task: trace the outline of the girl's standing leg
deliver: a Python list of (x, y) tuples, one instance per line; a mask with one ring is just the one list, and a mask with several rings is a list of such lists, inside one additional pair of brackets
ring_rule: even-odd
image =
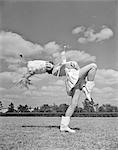
[(70, 122), (70, 119), (72, 115), (73, 114), (76, 107), (78, 103), (78, 101), (80, 94), (80, 90), (78, 89), (77, 88), (74, 92), (73, 97), (72, 95), (71, 103), (66, 112), (65, 116), (62, 116), (61, 124), (60, 129), (62, 131), (67, 131), (73, 133), (75, 133), (75, 130), (70, 129), (68, 126)]
[(65, 114), (65, 116), (67, 116), (71, 117), (72, 116), (75, 109), (78, 103), (78, 102), (80, 95), (80, 90), (78, 89), (76, 89), (74, 93), (74, 94), (71, 99), (71, 103), (68, 108)]

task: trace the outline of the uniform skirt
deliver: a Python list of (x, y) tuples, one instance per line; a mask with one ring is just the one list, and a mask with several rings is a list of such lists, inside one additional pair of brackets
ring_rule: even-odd
[(57, 69), (56, 67), (53, 73), (53, 75), (58, 76), (62, 77), (60, 76), (66, 76), (66, 81), (65, 82), (67, 94), (70, 96), (73, 96), (76, 89), (80, 89), (81, 91), (81, 87), (83, 86), (81, 86), (83, 82), (82, 79), (79, 78), (79, 74), (80, 70), (81, 69), (77, 70), (73, 68), (69, 68), (69, 69), (64, 67), (64, 66), (60, 68), (57, 67)]
[(79, 70), (73, 69), (66, 69), (68, 68), (65, 69), (66, 73), (66, 82), (65, 80), (67, 94), (70, 96), (73, 96), (74, 93), (74, 89), (77, 88), (77, 84), (79, 80)]

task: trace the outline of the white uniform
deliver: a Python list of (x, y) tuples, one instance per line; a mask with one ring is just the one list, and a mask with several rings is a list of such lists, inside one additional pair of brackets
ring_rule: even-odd
[(80, 69), (78, 64), (76, 64), (78, 63), (74, 61), (71, 61), (67, 62), (64, 64), (58, 66), (53, 69), (53, 75), (58, 76), (66, 76), (66, 82), (65, 80), (66, 88), (68, 94), (69, 96), (72, 89), (73, 87), (74, 89), (74, 87), (78, 81), (79, 77), (79, 73)]
[(46, 71), (46, 69), (48, 62), (43, 60), (32, 60), (34, 61), (29, 61), (27, 66), (29, 71), (32, 72), (34, 72), (38, 74), (45, 73)]
[(66, 89), (68, 94), (71, 95), (69, 93), (72, 89), (72, 87), (73, 89), (76, 84), (79, 78), (79, 70), (71, 69), (67, 69), (66, 67), (66, 83), (65, 81), (66, 85)]
[(70, 61), (70, 63), (69, 61), (65, 68), (66, 76), (66, 80), (65, 85), (66, 83), (66, 89), (69, 96), (72, 89), (73, 89), (78, 81), (79, 77), (79, 73), (80, 69), (78, 64), (76, 64), (78, 63), (74, 61)]

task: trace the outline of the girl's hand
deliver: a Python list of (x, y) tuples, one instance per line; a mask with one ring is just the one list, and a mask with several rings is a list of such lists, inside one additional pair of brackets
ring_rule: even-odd
[(74, 69), (78, 70), (79, 68), (79, 64), (78, 66), (77, 62), (73, 61), (68, 62), (66, 63), (66, 67), (69, 69)]

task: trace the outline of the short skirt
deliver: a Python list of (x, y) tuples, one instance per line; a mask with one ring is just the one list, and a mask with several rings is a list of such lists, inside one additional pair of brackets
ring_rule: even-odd
[(80, 89), (80, 91), (83, 83), (83, 79), (79, 78), (79, 75), (80, 69), (76, 70), (78, 69), (70, 68), (65, 68), (64, 64), (63, 67), (60, 68), (58, 65), (58, 67), (54, 69), (53, 74), (53, 75), (61, 77), (64, 76), (66, 76), (66, 81), (65, 82), (67, 94), (70, 96), (73, 96), (76, 89)]
[(74, 95), (72, 93), (73, 90), (71, 89), (75, 89), (74, 88), (77, 83), (79, 79), (79, 70), (73, 69), (67, 69), (67, 67), (65, 70), (66, 74), (66, 82), (65, 80), (67, 94), (70, 96)]
[(70, 69), (72, 70), (66, 71), (66, 83), (65, 81), (66, 86), (66, 90), (68, 95), (73, 97), (74, 93), (75, 93), (76, 89), (82, 90), (83, 86), (85, 86), (86, 82), (86, 80), (85, 76), (80, 77), (79, 72), (80, 74), (80, 69), (78, 70), (74, 69)]

